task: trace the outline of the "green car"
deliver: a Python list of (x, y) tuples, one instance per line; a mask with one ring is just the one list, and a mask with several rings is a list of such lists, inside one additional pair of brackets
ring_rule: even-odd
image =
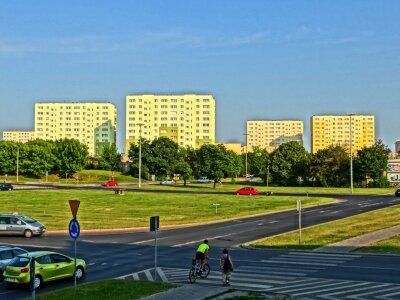
[[(39, 251), (37, 252), (31, 252), (19, 255), (10, 261), (5, 270), (3, 275), (4, 281), (10, 284), (26, 284), (30, 283), (30, 264), (31, 258), (35, 258), (35, 288), (38, 288), (45, 282), (74, 276), (74, 259), (65, 255), (58, 253), (46, 251)], [(85, 272), (87, 267), (85, 261), (81, 259), (76, 259), (76, 277), (78, 280), (83, 278)]]

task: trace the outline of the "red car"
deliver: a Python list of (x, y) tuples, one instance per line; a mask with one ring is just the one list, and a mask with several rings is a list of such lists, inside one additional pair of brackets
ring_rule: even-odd
[(107, 181), (103, 183), (102, 182), (102, 186), (117, 186), (118, 184), (118, 182), (116, 181)]
[(244, 187), (236, 191), (236, 195), (258, 195), (259, 193), (256, 188), (252, 187)]

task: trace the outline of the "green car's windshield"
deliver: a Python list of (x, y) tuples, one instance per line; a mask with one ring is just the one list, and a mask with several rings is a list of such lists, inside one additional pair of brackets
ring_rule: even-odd
[(30, 261), (30, 259), (26, 257), (18, 257), (18, 256), (13, 259), (12, 259), (8, 265), (14, 267), (23, 267), (27, 266), (27, 265)]
[(18, 218), (26, 222), (27, 223), (33, 223), (37, 222), (37, 221), (29, 217), (25, 216), (21, 216)]

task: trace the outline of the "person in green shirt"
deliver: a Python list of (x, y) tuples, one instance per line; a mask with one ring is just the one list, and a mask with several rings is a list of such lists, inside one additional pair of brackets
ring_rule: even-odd
[(209, 249), (208, 240), (204, 240), (204, 242), (198, 246), (195, 258), (197, 262), (200, 261), (201, 261), (202, 270), (204, 270), (204, 267), (206, 262), (206, 258), (208, 258), (208, 253)]

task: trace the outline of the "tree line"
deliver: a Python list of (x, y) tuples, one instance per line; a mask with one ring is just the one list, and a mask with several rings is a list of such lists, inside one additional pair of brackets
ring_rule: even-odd
[[(280, 186), (308, 186), (331, 187), (345, 187), (350, 185), (350, 157), (348, 149), (339, 145), (320, 150), (314, 154), (308, 153), (303, 146), (296, 142), (289, 142), (282, 145), (271, 153), (258, 147), (254, 147), (251, 152), (244, 154), (238, 154), (227, 149), (222, 145), (203, 145), (198, 149), (178, 147), (178, 144), (165, 137), (161, 137), (152, 141), (142, 140), (142, 175), (145, 179), (152, 173), (159, 179), (164, 176), (171, 177), (175, 174), (179, 174), (186, 185), (186, 180), (192, 177), (206, 176), (214, 182), (214, 186), (223, 178), (236, 178), (245, 175), (247, 163), (248, 174), (261, 178), (265, 183), (268, 181)], [(363, 181), (368, 181), (368, 187), (386, 187), (390, 185), (384, 174), (387, 167), (388, 155), (390, 151), (381, 141), (377, 141), (372, 147), (365, 147), (357, 152), (353, 159), (354, 186), (361, 186)], [(139, 145), (131, 145), (128, 155), (132, 163), (131, 169), (133, 175), (137, 175), (139, 163)]]
[[(308, 153), (303, 146), (296, 142), (289, 142), (282, 145), (271, 153), (259, 147), (254, 147), (251, 152), (239, 154), (227, 149), (222, 145), (204, 145), (197, 149), (181, 147), (167, 137), (160, 137), (152, 141), (142, 140), (142, 148), (141, 152), (142, 160), (142, 177), (148, 180), (150, 175), (155, 175), (157, 179), (169, 177), (179, 174), (184, 183), (189, 179), (205, 176), (213, 181), (214, 185), (224, 178), (230, 178), (234, 180), (245, 175), (247, 166), (247, 173), (260, 178), (264, 181), (281, 186), (309, 186), (332, 187), (345, 187), (350, 185), (350, 158), (348, 148), (333, 145), (314, 154)], [(0, 174), (16, 174), (18, 161), (19, 174), (40, 178), (46, 174), (56, 174), (61, 177), (70, 176), (86, 168), (92, 168), (113, 171), (119, 170), (121, 157), (114, 144), (106, 144), (102, 146), (97, 157), (93, 158), (89, 157), (87, 146), (74, 139), (65, 139), (54, 141), (36, 139), (25, 143), (19, 143), (7, 141), (0, 141)], [(357, 152), (353, 160), (354, 180), (355, 186), (360, 186), (364, 180), (369, 182), (368, 186), (381, 187), (387, 187), (389, 183), (384, 175), (387, 165), (389, 150), (381, 141), (377, 141), (372, 147), (365, 147)], [(131, 163), (131, 174), (137, 177), (139, 166), (139, 145), (133, 143), (128, 152)]]

